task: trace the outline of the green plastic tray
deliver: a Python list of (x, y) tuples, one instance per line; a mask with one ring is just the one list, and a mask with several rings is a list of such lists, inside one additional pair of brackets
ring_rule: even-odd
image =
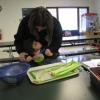
[[(27, 74), (31, 82), (35, 84), (41, 84), (57, 80), (64, 78), (73, 76), (79, 74), (78, 69), (80, 67), (80, 63), (78, 62), (72, 61), (68, 63), (65, 63), (61, 62), (52, 64), (44, 65), (36, 67), (34, 67), (30, 68), (27, 72)], [(57, 71), (56, 72), (61, 68), (62, 70), (60, 71), (64, 72), (65, 71), (65, 67), (70, 67), (70, 68), (75, 65), (74, 69), (67, 69), (67, 71), (66, 72), (62, 74), (60, 73), (61, 74), (57, 73), (56, 75), (52, 75), (52, 71), (53, 72)], [(64, 66), (64, 70), (62, 69)]]

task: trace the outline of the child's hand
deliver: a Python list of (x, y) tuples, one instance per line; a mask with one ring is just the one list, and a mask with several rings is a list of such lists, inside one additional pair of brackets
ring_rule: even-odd
[(40, 42), (36, 41), (34, 41), (32, 45), (33, 49), (36, 51), (40, 50), (42, 48), (42, 44)]
[(53, 54), (50, 49), (46, 49), (45, 51), (45, 55), (48, 56), (53, 56)]

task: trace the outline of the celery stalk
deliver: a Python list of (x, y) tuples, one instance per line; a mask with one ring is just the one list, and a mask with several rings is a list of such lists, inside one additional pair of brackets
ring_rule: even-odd
[(49, 68), (48, 68), (44, 70), (49, 72), (50, 71), (56, 70), (61, 67), (65, 65), (66, 64), (61, 64), (53, 66), (52, 66)]
[(70, 66), (76, 62), (71, 62), (69, 63), (63, 65), (65, 66), (62, 66), (56, 70), (51, 70), (51, 72), (58, 73), (62, 71), (66, 68), (68, 68), (68, 66)]
[(79, 63), (75, 63), (69, 66), (64, 65), (66, 66), (62, 68), (60, 68), (60, 69), (55, 71), (51, 71), (51, 75), (55, 76), (59, 76), (69, 72), (78, 68), (80, 65)]
[(51, 67), (46, 69), (46, 71), (54, 71), (55, 69), (55, 71), (59, 69), (60, 68), (64, 67), (66, 65), (67, 66), (71, 65), (74, 61), (72, 61), (70, 62), (65, 64), (65, 63), (59, 65), (51, 66)]

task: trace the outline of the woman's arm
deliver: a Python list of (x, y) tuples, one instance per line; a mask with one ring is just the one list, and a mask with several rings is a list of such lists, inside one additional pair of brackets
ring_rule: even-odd
[(28, 31), (29, 33), (28, 26), (28, 17), (24, 18), (23, 18), (19, 25), (17, 32), (14, 36), (15, 40), (14, 39), (14, 44), (16, 48), (16, 51), (19, 53), (24, 52), (23, 45), (23, 43), (27, 36)]
[(57, 53), (59, 48), (61, 47), (62, 39), (62, 28), (59, 22), (59, 20), (58, 22), (55, 18), (54, 23), (54, 29), (52, 39), (51, 46), (50, 44), (49, 49), (52, 51), (50, 52)]

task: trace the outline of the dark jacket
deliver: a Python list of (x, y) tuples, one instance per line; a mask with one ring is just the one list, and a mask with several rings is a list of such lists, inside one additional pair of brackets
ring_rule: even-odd
[[(14, 35), (15, 40), (14, 42), (16, 49), (18, 53), (25, 52), (29, 53), (30, 55), (33, 49), (32, 48), (32, 42), (37, 39), (36, 38), (33, 34), (31, 34), (29, 30), (28, 25), (29, 16), (25, 16), (27, 17), (24, 17), (19, 25), (17, 33)], [(38, 40), (42, 43), (43, 47), (41, 48), (45, 49), (48, 48), (54, 53), (58, 53), (59, 48), (61, 47), (62, 37), (62, 30), (61, 26), (59, 22), (56, 18), (53, 18), (54, 22), (53, 25), (54, 23), (54, 28), (53, 32), (52, 41), (50, 45), (48, 47), (48, 43), (45, 38), (46, 34), (46, 30), (43, 30), (43, 31), (39, 33), (40, 40)]]

